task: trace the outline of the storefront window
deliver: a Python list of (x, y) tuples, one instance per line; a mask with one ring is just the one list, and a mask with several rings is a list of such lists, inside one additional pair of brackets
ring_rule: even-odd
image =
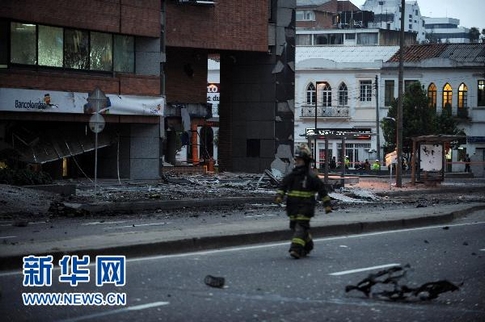
[(130, 73), (134, 73), (135, 58), (134, 49), (134, 37), (127, 36), (115, 35), (114, 38), (114, 71)]
[(79, 69), (89, 69), (89, 33), (86, 31), (67, 29), (66, 28), (64, 42), (65, 40), (64, 67), (68, 68)]
[(62, 67), (63, 65), (63, 28), (45, 26), (39, 25), (38, 43), (39, 59), (39, 65), (43, 66)]
[(105, 33), (91, 32), (91, 36), (90, 59), (90, 69), (92, 70), (111, 71), (113, 62), (112, 55), (112, 35)]
[(131, 73), (135, 73), (135, 37), (131, 36), (115, 35), (108, 33), (95, 32), (24, 23), (0, 21), (0, 68), (7, 68), (7, 63), (53, 67), (82, 70), (113, 71)]
[(10, 59), (11, 63), (33, 65), (37, 64), (36, 57), (36, 25), (31, 24), (19, 23), (11, 22), (11, 46)]

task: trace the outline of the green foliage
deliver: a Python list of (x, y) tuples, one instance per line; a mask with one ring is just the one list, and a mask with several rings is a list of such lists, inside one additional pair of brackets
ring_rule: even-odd
[(28, 185), (49, 184), (53, 182), (52, 178), (48, 173), (40, 171), (41, 172), (36, 172), (26, 169), (16, 169), (7, 168), (3, 169), (0, 169), (0, 183), (3, 184), (22, 186), (23, 185)]
[[(457, 120), (451, 115), (451, 111), (444, 110), (442, 114), (437, 114), (434, 108), (430, 107), (427, 93), (422, 87), (420, 82), (415, 82), (407, 88), (403, 97), (403, 152), (409, 152), (412, 148), (412, 137), (427, 135), (436, 135), (440, 134), (453, 135), (462, 133), (457, 127)], [(384, 146), (386, 152), (394, 151), (396, 142), (396, 122), (389, 120), (383, 120), (381, 123), (382, 133), (386, 142)], [(398, 102), (396, 99), (392, 104), (387, 116), (392, 118), (397, 119), (397, 108)]]
[(480, 32), (478, 28), (476, 27), (471, 27), (469, 31), (469, 38), (471, 43), (478, 43), (480, 36)]

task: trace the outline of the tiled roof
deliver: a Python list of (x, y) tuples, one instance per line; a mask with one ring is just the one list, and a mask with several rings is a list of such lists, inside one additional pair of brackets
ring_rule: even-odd
[(359, 63), (374, 62), (378, 60), (386, 61), (394, 55), (399, 50), (399, 46), (296, 46), (296, 63), (310, 59), (324, 59), (340, 63), (344, 62), (355, 63)]
[(325, 3), (331, 1), (329, 0), (297, 0), (296, 3), (297, 7), (314, 6), (319, 6)]
[[(406, 62), (417, 62), (428, 59), (435, 58), (445, 58), (460, 62), (484, 62), (485, 56), (485, 44), (478, 44), (472, 43), (470, 44), (432, 44), (412, 45), (404, 48), (403, 61)], [(395, 55), (390, 58), (388, 62), (399, 62), (399, 50)]]

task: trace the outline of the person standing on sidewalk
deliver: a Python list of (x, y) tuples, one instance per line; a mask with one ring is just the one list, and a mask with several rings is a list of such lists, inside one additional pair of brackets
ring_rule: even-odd
[(293, 258), (298, 259), (308, 254), (313, 248), (313, 243), (310, 231), (310, 220), (314, 216), (315, 212), (316, 201), (315, 194), (318, 194), (318, 199), (322, 201), (325, 208), (325, 213), (329, 213), (332, 211), (329, 197), (322, 180), (318, 177), (316, 173), (310, 169), (310, 164), (312, 160), (312, 156), (311, 151), (307, 144), (302, 144), (295, 150), (295, 168), (287, 175), (283, 179), (277, 191), (275, 202), (280, 204), (286, 196), (286, 211), (290, 221), (290, 228), (293, 232), (289, 253)]
[(471, 160), (468, 153), (467, 155), (466, 153), (466, 156), (464, 160), (465, 164), (465, 172), (471, 172), (471, 169), (470, 164)]

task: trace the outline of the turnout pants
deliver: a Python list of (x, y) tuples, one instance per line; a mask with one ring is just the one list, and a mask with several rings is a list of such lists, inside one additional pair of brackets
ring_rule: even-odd
[(313, 242), (312, 237), (310, 233), (310, 217), (301, 216), (300, 214), (296, 216), (290, 216), (290, 228), (293, 232), (290, 249), (289, 251), (296, 251), (302, 256), (308, 254), (313, 248)]

